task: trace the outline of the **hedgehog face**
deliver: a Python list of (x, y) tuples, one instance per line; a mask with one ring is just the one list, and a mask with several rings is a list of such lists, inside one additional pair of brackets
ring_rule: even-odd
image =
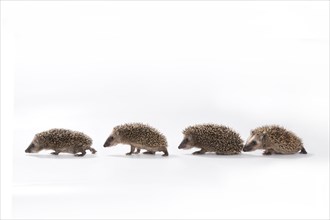
[(120, 143), (121, 141), (120, 136), (118, 132), (113, 132), (107, 139), (103, 146), (106, 147), (111, 147), (116, 145)]
[(192, 136), (185, 136), (183, 140), (180, 144), (178, 148), (179, 149), (189, 149), (193, 148), (194, 144)]
[(243, 146), (243, 151), (246, 152), (253, 151), (259, 149), (263, 149), (264, 142), (265, 136), (265, 134), (251, 134), (251, 135), (247, 141), (244, 147)]
[(37, 153), (42, 150), (40, 146), (39, 145), (34, 143), (33, 141), (25, 151), (27, 153)]
[(111, 134), (107, 139), (103, 146), (106, 147), (110, 147), (115, 145), (115, 143), (114, 138)]

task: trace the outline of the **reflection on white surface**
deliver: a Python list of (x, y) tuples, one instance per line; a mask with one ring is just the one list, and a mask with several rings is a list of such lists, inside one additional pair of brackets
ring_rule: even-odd
[[(328, 184), (329, 176), (327, 162), (312, 154), (303, 155), (275, 156), (266, 157), (256, 153), (233, 156), (223, 156), (211, 155), (197, 156), (173, 150), (176, 154), (166, 158), (160, 156), (138, 155), (130, 156), (122, 155), (127, 149), (122, 149), (116, 154), (110, 151), (103, 150), (97, 154), (95, 158), (84, 160), (69, 159), (69, 155), (65, 160), (60, 159), (63, 155), (57, 158), (37, 157), (31, 157), (23, 154), (16, 158), (14, 197), (14, 218), (21, 218), (113, 218), (244, 218), (248, 217), (261, 218), (309, 218), (326, 216), (329, 189)], [(301, 207), (310, 207), (302, 210)]]

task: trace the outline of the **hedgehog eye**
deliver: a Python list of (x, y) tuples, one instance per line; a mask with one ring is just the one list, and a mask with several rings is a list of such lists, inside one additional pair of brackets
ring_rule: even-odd
[(252, 143), (252, 145), (256, 145), (258, 143), (254, 140), (250, 143)]

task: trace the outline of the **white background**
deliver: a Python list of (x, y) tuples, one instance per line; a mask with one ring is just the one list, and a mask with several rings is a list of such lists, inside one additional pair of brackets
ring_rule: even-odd
[[(329, 217), (329, 1), (282, 1), (218, 2), (178, 1), (137, 2), (132, 1), (8, 2), (1, 2), (1, 30), (2, 76), (14, 71), (14, 122), (6, 125), (14, 127), (13, 158), (12, 210), (10, 214), (14, 218), (243, 218), (304, 218), (325, 219)], [(254, 127), (266, 124), (280, 124), (297, 133), (304, 141), (308, 155), (275, 156), (265, 157), (260, 152), (246, 153), (237, 156), (191, 155), (192, 151), (179, 151), (177, 147), (182, 139), (182, 130), (189, 125), (209, 122), (232, 126), (245, 140)], [(130, 147), (121, 145), (110, 149), (103, 149), (102, 145), (114, 126), (128, 122), (145, 122), (157, 128), (168, 137), (170, 157), (141, 155), (125, 156)], [(98, 154), (77, 158), (70, 155), (50, 156), (48, 151), (35, 155), (25, 155), (24, 151), (31, 141), (34, 134), (54, 127), (67, 128), (84, 132), (93, 138)], [(12, 151), (12, 145), (2, 145), (2, 150)]]

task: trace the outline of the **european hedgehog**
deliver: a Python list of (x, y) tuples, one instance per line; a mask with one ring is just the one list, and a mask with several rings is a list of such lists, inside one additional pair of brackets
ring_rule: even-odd
[(183, 141), (181, 143), (178, 148), (181, 149), (189, 149), (195, 147), (202, 149), (193, 153), (194, 154), (203, 154), (207, 152), (214, 152), (219, 155), (226, 155), (239, 154), (243, 147), (243, 141), (240, 137), (240, 135), (228, 127), (220, 125), (212, 124), (202, 124), (188, 127), (183, 131), (184, 137)]
[(36, 134), (32, 142), (29, 147), (24, 151), (27, 153), (36, 153), (42, 150), (55, 150), (50, 154), (57, 155), (62, 152), (75, 154), (73, 155), (77, 156), (84, 156), (87, 150), (91, 151), (94, 155), (97, 151), (91, 147), (92, 143), (92, 139), (86, 135), (84, 133), (65, 129), (52, 129), (47, 131)]
[(293, 154), (299, 152), (303, 154), (308, 154), (303, 146), (302, 140), (293, 133), (294, 132), (289, 131), (282, 127), (275, 125), (270, 126), (265, 126), (259, 127), (251, 131), (250, 137), (248, 139), (243, 149), (244, 153), (245, 152), (251, 151), (259, 149), (264, 149), (263, 155), (270, 155), (274, 153), (277, 154)]
[(130, 123), (128, 124), (120, 125), (113, 128), (111, 135), (109, 136), (104, 144), (104, 147), (114, 146), (118, 144), (127, 144), (131, 146), (131, 150), (126, 155), (136, 154), (140, 153), (140, 149), (148, 150), (143, 154), (155, 154), (156, 151), (160, 151), (164, 152), (163, 156), (168, 156), (167, 145), (167, 141), (164, 135), (154, 128), (144, 124), (140, 123)]

